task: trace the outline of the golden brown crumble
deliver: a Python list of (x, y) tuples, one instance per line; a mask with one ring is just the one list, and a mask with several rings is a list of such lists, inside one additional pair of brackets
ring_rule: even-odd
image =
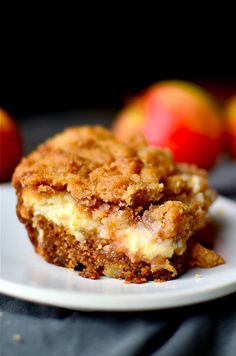
[(67, 128), (63, 133), (57, 135), (43, 144), (20, 163), (13, 176), (13, 184), (16, 188), (29, 186), (45, 193), (51, 194), (57, 190), (67, 190), (75, 200), (93, 204), (100, 201), (130, 206), (147, 204), (153, 202), (155, 203), (162, 198), (165, 192), (176, 195), (182, 192), (197, 194), (184, 176), (197, 176), (199, 180), (199, 190), (207, 193), (206, 197), (210, 204), (214, 197), (212, 191), (208, 190), (207, 181), (203, 172), (193, 166), (176, 165), (169, 151), (148, 146), (144, 140), (137, 139), (137, 143), (134, 138), (130, 144), (121, 143), (107, 130), (99, 126), (91, 127), (85, 127)]

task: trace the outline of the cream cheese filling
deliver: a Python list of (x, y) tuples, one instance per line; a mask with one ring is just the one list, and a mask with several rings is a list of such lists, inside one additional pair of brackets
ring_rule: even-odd
[[(83, 231), (90, 232), (95, 231), (98, 238), (103, 238), (110, 239), (109, 232), (103, 224), (92, 219), (92, 217), (87, 213), (79, 208), (71, 196), (67, 193), (58, 193), (52, 196), (46, 197), (26, 190), (23, 194), (24, 205), (33, 210), (34, 219), (39, 215), (43, 216), (48, 220), (58, 225), (61, 225), (66, 228), (68, 232), (75, 236), (78, 241), (83, 242), (87, 239), (86, 238)], [(172, 239), (160, 240), (154, 232), (148, 229), (141, 223), (136, 223), (138, 224), (117, 231), (117, 238), (120, 251), (124, 251), (132, 261), (134, 256), (141, 256), (146, 261), (152, 261), (155, 257), (159, 256), (167, 258), (171, 258), (175, 252), (180, 255), (186, 250), (186, 244), (180, 239)], [(42, 235), (40, 232), (40, 239), (42, 239)]]
[(153, 233), (153, 232), (147, 229), (140, 224), (136, 227), (129, 227), (125, 233), (125, 237), (122, 241), (127, 251), (131, 253), (130, 257), (132, 261), (132, 256), (141, 255), (150, 260), (154, 259), (156, 256), (160, 256), (168, 258), (172, 257), (174, 253), (181, 254), (185, 251), (186, 247), (181, 240), (176, 241), (172, 239), (167, 239), (158, 241), (157, 237)]
[(78, 241), (82, 242), (85, 238), (82, 231), (85, 230), (90, 231), (98, 229), (99, 224), (93, 220), (85, 213), (81, 211), (77, 208), (73, 199), (69, 194), (61, 193), (48, 197), (44, 197), (34, 194), (30, 192), (26, 192), (23, 196), (24, 204), (28, 207), (32, 208), (34, 213), (35, 217), (40, 215), (51, 221), (56, 224), (64, 226), (71, 234), (73, 234)]

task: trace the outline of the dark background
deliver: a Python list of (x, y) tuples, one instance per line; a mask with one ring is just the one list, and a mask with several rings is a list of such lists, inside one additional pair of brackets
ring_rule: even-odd
[(22, 117), (40, 113), (78, 109), (101, 108), (113, 108), (118, 109), (131, 97), (149, 85), (157, 81), (167, 79), (183, 79), (193, 81), (201, 85), (224, 98), (235, 92), (235, 80), (232, 75), (220, 75), (216, 73), (211, 75), (198, 74), (187, 74), (182, 70), (158, 72), (155, 68), (148, 73), (139, 74), (137, 77), (131, 73), (124, 73), (119, 74), (115, 72), (111, 75), (106, 69), (99, 67), (97, 74), (88, 68), (89, 73), (85, 74), (82, 69), (78, 69), (74, 72), (65, 74), (60, 73), (59, 79), (55, 72), (48, 71), (41, 75), (38, 73), (31, 73), (24, 76), (16, 76), (15, 79), (6, 85), (7, 89), (1, 92), (1, 106), (5, 108), (16, 117)]
[[(62, 22), (60, 30), (52, 25), (49, 32), (44, 31), (45, 19), (41, 19), (39, 24), (29, 24), (25, 31), (22, 31), (23, 20), (12, 34), (8, 33), (11, 28), (8, 23), (6, 45), (1, 44), (0, 69), (0, 104), (17, 118), (21, 118), (37, 114), (71, 110), (90, 109), (119, 109), (130, 97), (154, 82), (165, 79), (184, 79), (200, 83), (218, 93), (223, 99), (236, 91), (236, 54), (234, 50), (234, 42), (229, 39), (230, 31), (224, 38), (220, 30), (218, 34), (215, 27), (210, 27), (209, 33), (200, 34), (200, 18), (195, 27), (199, 35), (188, 34), (192, 18), (187, 25), (185, 18), (185, 30), (181, 34), (174, 25), (169, 34), (166, 27), (157, 27), (158, 19), (149, 26), (140, 21), (138, 25), (129, 26), (128, 30), (123, 24), (123, 16), (117, 22), (111, 17), (102, 30), (100, 21), (94, 23), (91, 16), (81, 25), (80, 21), (82, 16), (77, 12), (77, 19), (72, 26)], [(37, 21), (31, 16), (31, 23)]]

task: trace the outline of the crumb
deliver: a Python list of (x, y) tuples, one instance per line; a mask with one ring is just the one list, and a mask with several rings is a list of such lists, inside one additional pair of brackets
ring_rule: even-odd
[(38, 285), (38, 282), (37, 281), (33, 281), (32, 280), (31, 285), (36, 286)]
[(223, 257), (218, 254), (214, 251), (204, 247), (200, 243), (196, 243), (192, 248), (191, 255), (190, 263), (191, 267), (209, 268), (217, 266), (225, 263)]
[(194, 277), (196, 280), (202, 279), (202, 275), (198, 273), (196, 273)]
[(217, 215), (220, 217), (224, 216), (224, 210), (222, 208), (218, 208), (217, 211)]
[(12, 336), (12, 340), (17, 343), (19, 343), (23, 341), (23, 337), (19, 334), (15, 334)]

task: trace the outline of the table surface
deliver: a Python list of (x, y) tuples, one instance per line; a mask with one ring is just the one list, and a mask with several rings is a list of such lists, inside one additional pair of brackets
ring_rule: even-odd
[[(108, 313), (82, 312), (60, 308), (46, 306), (23, 301), (3, 295), (0, 296), (0, 324), (1, 332), (0, 353), (5, 356), (20, 355), (73, 355), (100, 356), (159, 355), (208, 355), (231, 356), (235, 355), (236, 345), (236, 292), (226, 297), (213, 301), (192, 306), (159, 311), (127, 313)], [(111, 124), (114, 112), (99, 111), (92, 112), (86, 111), (44, 115), (26, 118), (20, 122), (25, 144), (25, 153), (30, 152), (38, 143), (67, 126), (83, 124), (96, 124), (101, 123), (107, 126)], [(236, 163), (224, 159), (210, 174), (211, 184), (223, 195), (236, 199)]]

